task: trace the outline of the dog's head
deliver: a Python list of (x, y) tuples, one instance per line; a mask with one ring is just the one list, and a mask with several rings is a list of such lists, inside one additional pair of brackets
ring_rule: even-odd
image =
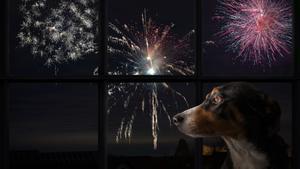
[(259, 133), (262, 133), (267, 135), (271, 135), (278, 132), (279, 128), (280, 115), (281, 113), (280, 108), (277, 102), (267, 95), (259, 91), (249, 84), (240, 82), (236, 82), (234, 83), (229, 83), (222, 86), (215, 87), (211, 92), (207, 94), (205, 99), (202, 104), (178, 114), (173, 117), (173, 121), (180, 131), (187, 135), (194, 137), (201, 137), (224, 136), (237, 138), (240, 137), (247, 137), (250, 135), (254, 136)]

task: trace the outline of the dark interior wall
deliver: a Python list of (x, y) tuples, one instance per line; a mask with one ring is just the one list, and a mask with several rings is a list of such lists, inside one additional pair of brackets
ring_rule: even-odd
[(2, 23), (3, 23), (3, 21), (5, 26), (1, 26), (1, 31), (0, 36), (1, 40), (5, 40), (3, 44), (5, 45), (1, 45), (1, 50), (2, 48), (0, 55), (0, 77), (4, 75), (6, 67), (6, 63), (5, 65), (6, 60), (7, 44), (9, 44), (5, 42), (7, 42), (6, 33), (6, 29), (8, 24), (6, 24), (7, 22), (6, 18), (7, 18), (6, 12), (7, 8), (6, 10), (6, 5), (8, 4), (6, 0), (5, 3), (1, 9), (1, 15), (0, 15)]
[[(3, 42), (4, 45), (1, 45), (0, 60), (0, 107), (0, 168), (6, 169), (7, 155), (6, 147), (5, 145), (7, 137), (6, 136), (7, 133), (5, 132), (6, 130), (5, 110), (5, 106), (6, 104), (4, 100), (5, 98), (5, 93), (4, 80), (1, 78), (4, 76), (6, 67), (5, 69), (6, 47), (7, 43), (6, 42), (6, 27), (1, 26), (0, 36), (1, 40), (5, 40)], [(6, 6), (7, 2), (5, 0), (5, 2), (1, 8), (1, 13), (0, 17), (2, 22), (6, 23)]]
[(294, 161), (293, 159), (294, 164), (293, 168), (296, 169), (300, 168), (300, 147), (298, 143), (300, 138), (300, 122), (299, 124), (300, 116), (300, 105), (298, 104), (300, 99), (300, 81), (298, 81), (297, 83), (296, 92), (295, 90), (296, 96), (296, 101), (295, 99), (293, 103), (296, 105), (294, 107), (295, 109), (293, 117), (294, 119), (293, 123), (294, 129), (293, 128), (294, 139), (293, 144), (294, 142), (294, 157), (295, 155)]
[(1, 13), (0, 17), (3, 24), (4, 22), (4, 26), (1, 26), (0, 36), (1, 40), (5, 43), (2, 43), (0, 53), (0, 168), (2, 169), (6, 169), (8, 168), (7, 163), (8, 165), (8, 161), (7, 136), (6, 113), (5, 115), (6, 109), (6, 101), (5, 99), (6, 95), (5, 82), (2, 78), (4, 77), (6, 69), (6, 64), (7, 40), (7, 36), (6, 32), (7, 26), (7, 14), (6, 16), (8, 2), (6, 0), (2, 5), (0, 11)]
[(297, 31), (295, 31), (300, 29), (299, 24), (300, 24), (299, 19), (300, 10), (299, 12), (300, 6), (300, 1), (296, 0), (293, 2), (295, 3), (294, 10), (295, 11), (294, 18), (295, 22), (294, 27), (295, 32), (294, 30), (295, 49), (296, 64), (296, 68), (294, 69), (296, 69), (297, 77), (300, 77), (300, 60), (299, 56), (300, 56), (299, 48), (296, 47), (298, 47), (300, 43), (299, 42), (300, 38), (299, 40), (300, 33)]
[(0, 168), (7, 169), (8, 159), (8, 155), (7, 142), (8, 138), (6, 118), (6, 103), (5, 99), (6, 95), (6, 91), (5, 86), (6, 86), (2, 80), (0, 83), (0, 97), (2, 101), (0, 101)]
[[(300, 97), (300, 81), (298, 80), (296, 88), (296, 99), (294, 102), (295, 106), (294, 107), (295, 109), (293, 119), (294, 117), (294, 131), (293, 129), (294, 135), (294, 153), (295, 157), (294, 160), (294, 164), (293, 168), (298, 169), (296, 168), (300, 168), (300, 146), (296, 143), (299, 141), (300, 137), (300, 122), (299, 124), (300, 116), (300, 107), (299, 103)], [(300, 1), (296, 0), (294, 0), (295, 5), (294, 8), (295, 16), (294, 14), (295, 20), (295, 25), (294, 23), (295, 29), (294, 27), (295, 33), (294, 31), (295, 37), (294, 35), (295, 41), (295, 50), (296, 64), (295, 62), (296, 68), (296, 77), (299, 78), (300, 76), (300, 60), (299, 55), (300, 57), (299, 48), (299, 37), (300, 33), (296, 30), (299, 30), (299, 26), (300, 22), (299, 23), (299, 18), (300, 10), (299, 12), (300, 6)]]

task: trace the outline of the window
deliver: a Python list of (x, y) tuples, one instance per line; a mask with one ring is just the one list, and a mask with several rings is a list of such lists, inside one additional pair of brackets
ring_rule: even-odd
[(152, 0), (140, 1), (136, 0), (132, 0), (125, 2), (121, 0), (107, 1), (107, 52), (108, 56), (107, 61), (107, 73), (111, 75), (191, 75), (195, 74), (195, 62), (196, 58), (195, 41), (195, 21), (194, 0), (188, 2), (165, 0), (167, 1)]
[[(203, 7), (201, 11), (202, 23), (202, 46), (203, 50), (202, 54), (203, 70), (204, 75), (211, 76), (230, 76), (234, 75), (239, 76), (280, 76), (293, 75), (294, 68), (293, 65), (294, 61), (293, 50), (293, 4), (292, 0), (278, 1), (246, 1), (248, 5), (244, 5), (242, 1), (235, 1), (214, 0), (210, 1), (201, 1)], [(276, 29), (272, 33), (264, 30), (277, 27), (275, 23), (280, 24), (282, 29)], [(280, 34), (284, 36), (275, 35)]]
[(107, 107), (106, 112), (108, 112), (107, 127), (107, 148), (108, 168), (116, 168), (126, 166), (136, 168), (194, 168), (194, 140), (186, 136), (181, 135), (172, 122), (172, 118), (175, 114), (184, 110), (191, 106), (195, 106), (196, 100), (195, 90), (195, 85), (191, 83), (182, 83), (148, 82), (146, 83), (115, 83), (107, 85)]
[[(183, 1), (179, 0), (124, 0), (53, 0), (14, 0), (6, 2), (6, 54), (1, 58), (0, 75), (1, 112), (0, 131), (0, 166), (5, 169), (18, 169), (27, 166), (31, 168), (82, 168), (127, 169), (144, 168), (217, 169), (222, 165), (228, 150), (221, 139), (214, 138), (194, 139), (184, 135), (177, 130), (172, 122), (172, 117), (178, 113), (202, 103), (207, 93), (215, 86), (235, 81), (248, 82), (278, 100), (282, 110), (280, 134), (289, 147), (290, 168), (297, 168), (298, 159), (297, 144), (298, 136), (297, 131), (299, 88), (299, 61), (296, 56), (297, 52), (295, 34), (296, 16), (294, 11), (296, 4), (293, 0), (249, 1), (248, 5), (243, 5), (240, 0)], [(250, 32), (245, 31), (244, 27), (253, 28)]]
[(9, 66), (9, 74), (15, 76), (37, 76), (42, 77), (65, 76), (93, 76), (93, 72), (99, 65), (99, 23), (98, 16), (99, 11), (98, 7), (99, 2), (97, 0), (93, 1), (82, 1), (78, 0), (70, 2), (65, 0), (43, 1), (28, 1), (24, 0), (18, 1), (13, 0), (9, 2), (9, 40), (10, 53)]
[(9, 113), (8, 117), (9, 123), (10, 163), (11, 168), (29, 167), (32, 168), (37, 167), (46, 168), (50, 166), (70, 168), (82, 166), (80, 167), (98, 168), (97, 162), (98, 132), (98, 94), (97, 85), (93, 84), (59, 83), (14, 83), (9, 86)]

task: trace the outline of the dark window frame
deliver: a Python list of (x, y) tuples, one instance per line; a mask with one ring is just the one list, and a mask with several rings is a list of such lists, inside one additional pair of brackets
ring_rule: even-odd
[[(105, 105), (106, 97), (105, 84), (113, 82), (190, 82), (196, 84), (197, 95), (196, 102), (200, 103), (203, 95), (202, 86), (204, 83), (219, 82), (244, 81), (253, 82), (284, 82), (292, 85), (292, 123), (293, 166), (295, 169), (300, 167), (300, 157), (298, 152), (299, 146), (296, 144), (299, 140), (300, 135), (297, 122), (300, 120), (300, 116), (298, 115), (300, 108), (297, 104), (297, 99), (300, 99), (299, 92), (300, 94), (300, 59), (297, 58), (298, 51), (296, 48), (299, 38), (296, 36), (300, 35), (295, 31), (299, 28), (297, 24), (296, 10), (299, 6), (300, 2), (294, 1), (294, 72), (292, 76), (271, 76), (257, 77), (253, 76), (249, 77), (245, 76), (203, 76), (201, 69), (201, 59), (202, 55), (201, 48), (201, 1), (195, 0), (196, 16), (196, 71), (195, 75), (189, 76), (116, 76), (110, 76), (106, 74), (104, 69), (99, 69), (99, 76), (95, 77), (78, 77), (74, 76), (70, 77), (47, 77), (13, 76), (9, 75), (9, 53), (8, 49), (9, 35), (9, 18), (8, 14), (9, 10), (9, 1), (6, 0), (3, 11), (2, 19), (6, 24), (2, 39), (5, 39), (5, 50), (2, 51), (2, 55), (0, 65), (0, 96), (2, 101), (0, 107), (0, 155), (0, 168), (7, 169), (9, 168), (9, 148), (8, 121), (7, 117), (8, 111), (8, 86), (12, 83), (22, 82), (23, 83), (70, 83), (74, 82), (87, 83), (97, 83), (99, 90), (98, 96), (99, 98), (98, 141), (99, 163), (99, 168), (107, 169), (106, 150), (106, 125), (107, 119), (105, 111)], [(100, 35), (100, 65), (105, 65), (106, 57), (106, 38), (107, 32), (106, 27), (107, 23), (106, 18), (107, 11), (106, 10), (106, 0), (100, 0), (100, 11), (99, 15)], [(202, 168), (203, 162), (200, 153), (195, 153), (195, 168)], [(195, 141), (196, 149), (202, 150), (202, 139), (196, 139)]]

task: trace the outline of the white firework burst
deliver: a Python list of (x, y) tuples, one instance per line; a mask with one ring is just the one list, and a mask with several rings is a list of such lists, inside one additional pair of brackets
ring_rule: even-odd
[(75, 0), (71, 1), (65, 0), (56, 1), (44, 0), (22, 0), (19, 10), (23, 18), (22, 21), (20, 30), (17, 36), (22, 47), (29, 47), (33, 56), (38, 56), (44, 59), (47, 66), (64, 63), (64, 62), (73, 61), (83, 58), (86, 54), (97, 53), (97, 46), (96, 37), (98, 33), (98, 28), (97, 24), (98, 20), (98, 13), (96, 7), (97, 2), (94, 0)]
[(147, 16), (146, 9), (141, 16), (141, 21), (133, 24), (120, 24), (116, 19), (115, 23), (109, 23), (108, 52), (108, 59), (114, 64), (109, 65), (109, 74), (114, 75), (193, 75), (195, 71), (195, 57), (193, 47), (193, 36), (195, 31), (193, 29), (186, 34), (181, 39), (173, 30), (176, 24), (158, 24), (151, 18)]

